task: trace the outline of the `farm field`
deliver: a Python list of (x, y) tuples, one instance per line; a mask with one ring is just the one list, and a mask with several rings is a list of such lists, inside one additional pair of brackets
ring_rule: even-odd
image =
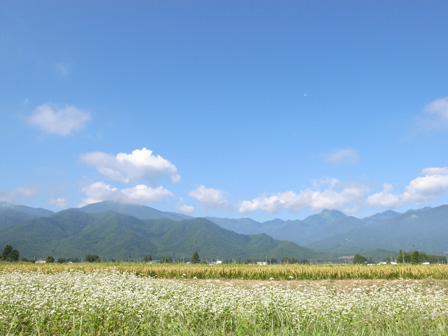
[[(317, 280), (297, 280), (298, 270), (306, 266), (277, 266), (277, 273), (273, 273), (274, 266), (265, 268), (267, 275), (261, 271), (262, 267), (223, 266), (220, 274), (216, 266), (174, 265), (141, 266), (134, 264), (124, 264), (114, 267), (106, 264), (38, 265), (2, 264), (0, 268), (0, 335), (7, 335), (444, 335), (448, 334), (448, 281), (431, 277), (421, 278), (424, 268), (415, 267), (416, 279), (358, 279), (334, 280), (330, 278)], [(211, 280), (212, 274), (206, 269), (216, 269), (219, 275), (225, 270), (232, 269), (246, 272), (246, 278), (216, 276)], [(314, 271), (320, 274), (332, 267), (358, 270), (357, 266), (308, 266), (308, 273)], [(143, 273), (147, 268), (160, 273), (156, 278)], [(442, 273), (443, 266), (432, 266), (428, 269)], [(281, 277), (282, 272), (289, 272), (288, 277)], [(411, 266), (397, 266), (405, 270)], [(199, 279), (200, 274), (209, 279)], [(269, 279), (260, 279), (270, 275)]]
[(77, 271), (90, 272), (99, 270), (132, 273), (140, 276), (171, 279), (230, 279), (253, 280), (320, 280), (375, 279), (429, 279), (448, 280), (448, 265), (413, 265), (409, 264), (372, 266), (332, 264), (320, 265), (301, 265), (297, 264), (264, 266), (240, 264), (226, 264), (209, 266), (204, 264), (155, 264), (124, 262), (104, 262), (100, 263), (49, 264), (11, 263), (0, 263), (0, 271), (9, 271), (13, 270), (49, 273), (68, 271)]

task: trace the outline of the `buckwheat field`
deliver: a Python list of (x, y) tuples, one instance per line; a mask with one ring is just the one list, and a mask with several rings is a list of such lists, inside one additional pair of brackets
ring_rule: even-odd
[(425, 279), (355, 280), (298, 280), (293, 267), (283, 268), (292, 274), (279, 280), (272, 276), (267, 279), (248, 280), (228, 279), (224, 277), (204, 280), (185, 272), (169, 279), (143, 275), (135, 271), (125, 271), (126, 267), (99, 267), (90, 269), (64, 267), (54, 268), (0, 267), (0, 335), (7, 335), (444, 335), (448, 334), (448, 285), (445, 280), (439, 280), (429, 277)]

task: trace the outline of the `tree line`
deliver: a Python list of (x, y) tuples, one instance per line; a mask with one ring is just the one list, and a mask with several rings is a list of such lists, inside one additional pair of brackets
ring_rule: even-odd
[[(398, 256), (394, 257), (390, 257), (382, 260), (389, 263), (394, 261), (400, 264), (406, 263), (411, 264), (419, 264), (425, 261), (431, 263), (442, 263), (447, 264), (447, 257), (443, 255), (434, 255), (428, 254), (422, 251), (413, 250), (407, 251), (400, 250)], [(368, 258), (359, 254), (354, 255), (353, 263), (356, 264), (373, 263), (372, 258)]]

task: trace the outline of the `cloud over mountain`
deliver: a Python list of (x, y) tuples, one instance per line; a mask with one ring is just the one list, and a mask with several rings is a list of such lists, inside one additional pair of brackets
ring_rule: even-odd
[(177, 171), (176, 166), (159, 155), (153, 155), (152, 151), (145, 148), (133, 150), (130, 154), (127, 153), (109, 154), (102, 152), (93, 152), (81, 155), (81, 160), (86, 163), (96, 168), (102, 174), (112, 180), (128, 183), (132, 181), (145, 181), (154, 186), (163, 178), (167, 178), (174, 182), (179, 182), (181, 178)]
[(320, 187), (318, 182), (314, 184), (315, 189), (306, 189), (297, 193), (292, 191), (281, 192), (271, 196), (260, 196), (250, 201), (242, 201), (238, 210), (243, 213), (258, 211), (273, 213), (285, 210), (292, 212), (299, 212), (306, 209), (310, 210), (333, 209), (339, 209), (359, 203), (363, 201), (370, 190), (366, 185), (359, 183), (341, 183), (336, 179), (330, 179), (328, 188), (323, 190), (315, 187)]
[(88, 197), (83, 200), (82, 206), (107, 200), (125, 203), (139, 204), (143, 205), (160, 201), (165, 198), (173, 196), (173, 194), (168, 190), (160, 186), (156, 188), (152, 188), (141, 184), (134, 187), (120, 190), (120, 189), (113, 187), (102, 182), (96, 182), (87, 186), (82, 189)]
[(414, 179), (405, 187), (405, 191), (400, 194), (392, 194), (393, 189), (391, 185), (385, 184), (382, 192), (370, 196), (367, 200), (368, 205), (387, 208), (395, 208), (407, 203), (411, 203), (422, 204), (448, 192), (448, 167), (434, 167), (422, 169), (423, 176), (418, 177)]
[(402, 194), (403, 201), (408, 202), (414, 202), (420, 204), (430, 200), (438, 196), (448, 192), (448, 167), (434, 167), (432, 168), (427, 168), (422, 170), (422, 173), (424, 176), (419, 177), (411, 181), (407, 187), (406, 185), (406, 191)]
[(194, 190), (189, 192), (189, 196), (195, 199), (203, 204), (206, 208), (213, 209), (232, 209), (233, 207), (229, 201), (228, 202), (228, 197), (227, 193), (221, 190), (212, 188), (206, 188), (205, 186), (201, 185)]

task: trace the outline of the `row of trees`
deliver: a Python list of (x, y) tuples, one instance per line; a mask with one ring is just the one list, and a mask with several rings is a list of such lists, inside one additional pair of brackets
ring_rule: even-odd
[[(431, 255), (424, 252), (415, 250), (409, 251), (400, 250), (399, 255), (395, 258), (388, 258), (384, 261), (395, 261), (398, 263), (405, 263), (418, 264), (424, 261), (428, 261), (431, 263), (447, 263), (447, 256)], [(3, 250), (0, 256), (0, 260), (4, 261), (13, 262), (19, 260), (20, 252), (12, 247), (11, 245), (6, 245)], [(309, 264), (309, 261), (304, 259), (300, 260), (293, 258), (282, 258), (280, 262), (275, 258), (265, 260), (272, 264)], [(54, 263), (79, 262), (79, 258), (58, 258), (56, 259), (52, 256), (47, 256), (46, 261), (48, 263)], [(368, 259), (368, 258), (359, 254), (355, 254), (353, 262), (355, 264), (362, 264), (372, 262), (372, 258)], [(85, 257), (85, 262), (101, 262), (102, 260), (97, 254), (90, 254)], [(201, 262), (198, 252), (197, 251), (192, 254), (191, 261), (192, 264), (197, 264)], [(162, 263), (172, 263), (174, 262), (173, 258), (165, 256), (159, 261)], [(149, 262), (153, 260), (151, 255), (149, 255), (144, 257), (143, 262)], [(243, 263), (254, 263), (258, 260), (248, 259)], [(29, 260), (23, 257), (20, 261), (34, 261), (33, 259)]]
[(427, 261), (431, 263), (446, 263), (447, 261), (447, 257), (445, 256), (433, 255), (426, 254), (425, 252), (415, 251), (417, 250), (410, 251), (406, 251), (400, 250), (399, 254), (395, 260), (399, 263), (405, 263), (418, 264), (424, 261)]
[[(447, 263), (447, 257), (439, 255), (431, 255), (421, 251), (414, 250), (410, 251), (406, 251), (400, 250), (398, 256), (394, 258), (387, 258), (383, 261), (389, 262), (394, 261), (398, 263), (402, 263), (419, 264), (423, 262), (423, 261), (427, 261), (431, 263)], [(354, 255), (353, 263), (356, 264), (373, 263), (372, 258), (368, 258), (359, 254)]]

